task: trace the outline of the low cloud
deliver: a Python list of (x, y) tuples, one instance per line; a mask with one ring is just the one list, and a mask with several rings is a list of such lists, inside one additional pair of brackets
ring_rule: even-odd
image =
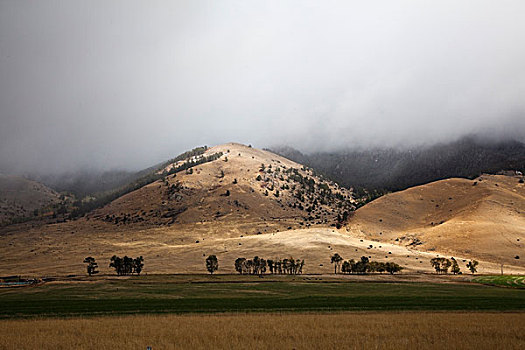
[(473, 1), (382, 1), (376, 2), (318, 1), (234, 1), (74, 2), (0, 2), (0, 171), (62, 172), (81, 168), (104, 169), (139, 169), (167, 159), (193, 146), (238, 141), (262, 147), (285, 143), (306, 151), (359, 147), (402, 146), (445, 142), (469, 134), (482, 134), (492, 138), (525, 139), (525, 38), (524, 3), (518, 0), (505, 2)]

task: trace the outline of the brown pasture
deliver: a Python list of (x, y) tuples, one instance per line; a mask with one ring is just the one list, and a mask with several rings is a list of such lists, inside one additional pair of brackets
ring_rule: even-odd
[(525, 313), (351, 313), (329, 314), (245, 314), (142, 316), (57, 319), (0, 320), (0, 349), (145, 349), (148, 345), (155, 349), (318, 349), (521, 349), (525, 347)]

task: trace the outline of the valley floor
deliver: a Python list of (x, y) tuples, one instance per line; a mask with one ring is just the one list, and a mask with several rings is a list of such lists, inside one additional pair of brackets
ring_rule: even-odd
[(145, 349), (149, 346), (154, 349), (361, 349), (523, 349), (525, 345), (525, 313), (403, 312), (387, 313), (374, 312), (370, 313), (244, 314), (200, 315), (155, 315), (61, 319), (0, 320), (0, 349)]
[[(84, 275), (86, 270), (83, 260), (87, 255), (96, 258), (101, 274), (114, 274), (108, 265), (112, 255), (144, 256), (145, 262), (144, 272), (165, 274), (182, 273), (206, 273), (205, 260), (207, 256), (213, 254), (219, 258), (219, 273), (235, 273), (234, 262), (238, 257), (252, 258), (256, 256), (267, 259), (282, 259), (286, 258), (305, 259), (304, 273), (329, 274), (334, 272), (329, 257), (338, 252), (345, 260), (353, 259), (358, 260), (362, 256), (367, 256), (374, 261), (387, 262), (392, 261), (404, 267), (403, 273), (433, 273), (430, 259), (441, 256), (455, 256), (463, 272), (467, 274), (466, 263), (473, 258), (479, 261), (478, 274), (500, 274), (501, 263), (480, 259), (476, 256), (455, 254), (438, 251), (421, 251), (414, 247), (375, 240), (343, 229), (316, 227), (255, 234), (240, 230), (235, 222), (226, 227), (219, 225), (193, 225), (140, 229), (123, 227), (118, 229), (108, 224), (81, 220), (58, 225), (48, 225), (25, 230), (21, 229), (0, 233), (0, 254), (2, 261), (0, 268), (0, 276), (18, 275), (33, 277)], [(504, 274), (525, 274), (524, 259), (518, 260), (513, 259), (513, 264), (504, 264)], [(277, 222), (283, 227), (287, 223)]]

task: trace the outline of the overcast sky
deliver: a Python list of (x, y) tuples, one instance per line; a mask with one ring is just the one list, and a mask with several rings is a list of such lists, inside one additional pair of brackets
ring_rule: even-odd
[(56, 172), (88, 167), (99, 169), (147, 167), (201, 144), (213, 145), (234, 140), (260, 147), (287, 144), (305, 151), (354, 147), (414, 145), (452, 140), (464, 134), (477, 133), (525, 139), (525, 1), (419, 1), (246, 1), (128, 1), (46, 1), (0, 0), (0, 172), (29, 171)]

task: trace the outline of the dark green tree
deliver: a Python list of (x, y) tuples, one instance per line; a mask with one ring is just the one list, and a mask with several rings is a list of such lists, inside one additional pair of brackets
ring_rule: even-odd
[(138, 274), (139, 276), (144, 266), (144, 258), (142, 256), (135, 258), (133, 261), (133, 271)]
[(209, 273), (212, 274), (217, 270), (219, 266), (217, 257), (214, 255), (210, 255), (206, 260), (206, 267)]
[(361, 274), (365, 274), (369, 272), (370, 270), (370, 262), (368, 257), (364, 256), (362, 256), (360, 260), (356, 262), (355, 269), (356, 273)]
[(111, 257), (109, 267), (113, 267), (118, 275), (122, 275), (124, 271), (123, 266), (123, 262), (122, 258), (119, 257), (115, 255)]
[(396, 272), (400, 272), (404, 268), (396, 263), (391, 262), (387, 262), (385, 265), (385, 270), (391, 274), (395, 274)]
[(478, 261), (474, 260), (467, 262), (467, 267), (471, 272), (473, 274), (477, 272)]
[(235, 269), (239, 274), (243, 274), (245, 271), (245, 266), (246, 258), (237, 258), (235, 261)]
[(93, 257), (86, 257), (83, 262), (87, 264), (87, 272), (89, 276), (91, 276), (100, 272), (98, 270), (97, 272), (98, 265)]
[(460, 268), (455, 258), (451, 258), (452, 261), (451, 272), (455, 275), (459, 273), (460, 273)]
[(439, 274), (444, 273), (442, 274), (447, 274), (448, 270), (452, 263), (451, 263), (449, 259), (436, 257), (430, 260), (430, 263), (435, 270)]
[(331, 258), (331, 264), (334, 264), (334, 274), (337, 274), (337, 271), (340, 270), (341, 261), (343, 261), (343, 258), (337, 253), (335, 253)]

